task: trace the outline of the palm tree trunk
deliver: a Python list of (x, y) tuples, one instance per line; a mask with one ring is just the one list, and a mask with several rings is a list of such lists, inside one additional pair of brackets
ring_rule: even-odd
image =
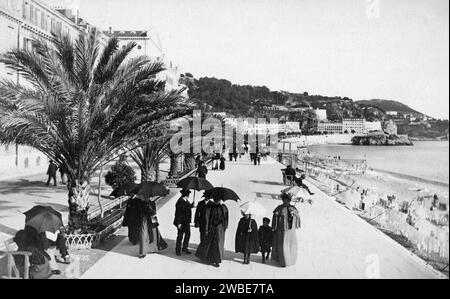
[(193, 154), (185, 154), (185, 163), (186, 169), (191, 170), (195, 168), (195, 155)]
[(155, 166), (155, 181), (158, 182), (159, 182), (160, 176), (160, 168), (159, 161), (158, 161)]
[(91, 186), (89, 180), (83, 180), (85, 181), (69, 179), (71, 180), (68, 184), (69, 198), (69, 231), (72, 233), (83, 233), (87, 229), (88, 221), (89, 199)]
[(151, 170), (147, 167), (143, 167), (145, 168), (141, 168), (141, 182), (146, 182), (151, 181)]
[(178, 174), (178, 155), (171, 153), (170, 156), (170, 168), (169, 177), (172, 178), (176, 177)]

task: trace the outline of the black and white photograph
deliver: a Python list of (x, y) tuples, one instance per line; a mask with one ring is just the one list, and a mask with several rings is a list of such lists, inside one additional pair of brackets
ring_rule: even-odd
[(276, 283), (285, 280), (362, 279), (449, 280), (449, 2), (445, 0), (47, 0), (0, 0), (0, 280), (152, 279), (172, 281), (171, 287), (162, 288), (167, 294), (208, 296), (216, 294), (279, 295), (283, 289)]

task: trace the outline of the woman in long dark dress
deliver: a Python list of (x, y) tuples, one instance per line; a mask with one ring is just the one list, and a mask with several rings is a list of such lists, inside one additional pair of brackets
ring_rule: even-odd
[(238, 227), (236, 232), (235, 245), (235, 249), (236, 253), (244, 253), (244, 264), (250, 264), (250, 255), (259, 252), (259, 245), (258, 230), (256, 220), (252, 219), (250, 214), (243, 216), (239, 222)]
[(139, 216), (140, 222), (139, 254), (139, 258), (143, 258), (149, 253), (155, 253), (159, 251), (165, 250), (168, 246), (162, 237), (158, 229), (159, 225), (156, 215), (156, 203), (151, 200), (141, 200), (140, 203), (141, 212)]
[(301, 227), (300, 217), (298, 211), (294, 206), (290, 204), (291, 200), (291, 195), (282, 192), (281, 197), (283, 204), (277, 207), (274, 211), (273, 215), (272, 226), (274, 231), (272, 253), (272, 259), (278, 262), (282, 267), (286, 267), (296, 264), (298, 252), (296, 230)]
[(140, 238), (141, 228), (142, 219), (140, 218), (141, 200), (135, 197), (133, 197), (128, 200), (124, 217), (122, 224), (123, 227), (128, 227), (128, 237), (130, 242), (134, 245), (138, 243)]
[(222, 155), (220, 158), (220, 167), (219, 167), (221, 171), (225, 170), (225, 162), (226, 160), (224, 156)]
[(199, 246), (196, 253), (197, 257), (206, 262), (211, 263), (214, 267), (219, 267), (224, 257), (224, 246), (225, 232), (228, 227), (228, 210), (225, 205), (221, 204), (220, 200), (215, 200), (206, 205), (204, 213), (205, 221), (204, 223), (205, 239)]

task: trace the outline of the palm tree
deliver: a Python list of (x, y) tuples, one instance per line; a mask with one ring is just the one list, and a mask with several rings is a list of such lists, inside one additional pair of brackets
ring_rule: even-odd
[(144, 56), (128, 57), (137, 44), (131, 43), (120, 49), (118, 39), (112, 38), (103, 46), (96, 32), (92, 30), (90, 34), (82, 35), (72, 42), (68, 35), (58, 38), (50, 44), (38, 40), (34, 41), (32, 49), (17, 49), (0, 56), (0, 61), (12, 70), (17, 71), (27, 83), (23, 84), (7, 80), (0, 80), (0, 143), (14, 143), (33, 147), (41, 151), (58, 165), (66, 165), (68, 172), (69, 222), (70, 230), (79, 232), (86, 228), (89, 205), (90, 183), (92, 174), (124, 152), (124, 148), (133, 149), (141, 145), (142, 137), (135, 132), (150, 132), (160, 126), (161, 120), (170, 120), (181, 105), (179, 92), (161, 93), (161, 87), (164, 83), (156, 79), (156, 75), (165, 69), (161, 62), (155, 62)]
[(151, 133), (146, 136), (146, 143), (130, 152), (130, 156), (133, 160), (139, 167), (141, 171), (141, 182), (152, 181), (159, 181), (159, 164), (167, 158), (170, 154), (170, 139), (172, 135), (165, 129), (161, 129)]

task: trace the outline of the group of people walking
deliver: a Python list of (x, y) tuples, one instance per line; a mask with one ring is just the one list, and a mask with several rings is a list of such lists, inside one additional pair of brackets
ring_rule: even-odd
[(57, 178), (56, 178), (58, 170), (59, 170), (60, 175), (62, 184), (66, 184), (67, 170), (65, 166), (66, 165), (61, 165), (58, 169), (58, 166), (52, 161), (50, 161), (49, 164), (47, 171), (48, 181), (47, 179), (46, 186), (49, 186), (51, 181), (53, 180), (53, 185), (56, 186), (57, 186)]
[[(262, 226), (258, 227), (256, 220), (252, 218), (252, 214), (244, 214), (240, 220), (235, 235), (235, 252), (244, 254), (244, 264), (250, 264), (250, 255), (261, 253), (263, 264), (271, 257), (283, 267), (294, 265), (297, 258), (297, 242), (295, 230), (301, 227), (299, 212), (291, 203), (291, 195), (283, 193), (281, 197), (283, 204), (277, 207), (273, 212), (272, 227), (270, 218), (264, 218)], [(199, 259), (218, 268), (224, 259), (225, 234), (229, 226), (229, 210), (222, 200), (212, 198), (210, 192), (206, 190), (201, 201), (195, 207), (195, 202), (189, 202), (190, 190), (182, 190), (175, 207), (175, 215), (173, 223), (177, 230), (177, 236), (175, 250), (177, 256), (193, 254), (189, 249), (192, 217), (194, 221), (194, 227), (199, 229), (200, 243), (195, 253)], [(168, 245), (162, 237), (158, 229), (159, 225), (156, 215), (156, 207), (155, 202), (150, 200), (145, 201), (135, 196), (129, 200), (124, 218), (123, 225), (128, 227), (128, 234), (130, 242), (135, 245), (139, 245), (139, 257), (143, 258), (149, 253), (155, 253), (167, 249)], [(191, 211), (196, 208), (194, 216)]]

